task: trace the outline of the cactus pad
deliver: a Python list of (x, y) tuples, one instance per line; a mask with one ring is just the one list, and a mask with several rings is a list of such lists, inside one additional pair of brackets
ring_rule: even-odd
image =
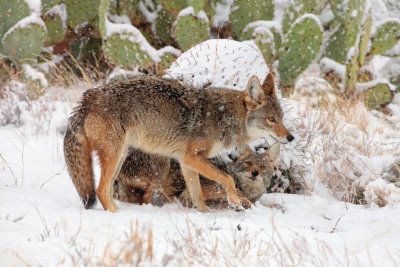
[(28, 61), (34, 59), (41, 51), (44, 45), (46, 37), (46, 31), (45, 26), (42, 20), (34, 14), (20, 21), (8, 31), (4, 36), (2, 40), (2, 52), (6, 55), (12, 58), (17, 59), (20, 61)]
[(281, 83), (284, 85), (290, 85), (299, 74), (306, 69), (311, 62), (316, 58), (320, 50), (322, 42), (322, 29), (318, 20), (319, 19), (312, 15), (303, 15), (302, 17), (298, 18), (283, 40), (281, 48), (279, 52), (279, 57), (280, 57), (278, 70), (281, 78)]
[(93, 7), (98, 7), (100, 4), (100, 0), (65, 0), (66, 7), (68, 16), (67, 22), (70, 27), (74, 28), (79, 25), (86, 23), (90, 23), (97, 17), (98, 13), (98, 9)]
[(380, 54), (382, 54), (396, 45), (400, 39), (400, 24), (399, 20), (390, 20), (378, 26), (371, 39), (372, 45), (368, 55), (369, 56)]
[(61, 17), (57, 14), (53, 14), (51, 15), (47, 15), (45, 20), (45, 24), (47, 29), (47, 36), (45, 44), (47, 46), (58, 43), (59, 42), (63, 40), (65, 35), (65, 30), (63, 22)]
[(41, 9), (42, 13), (45, 13), (55, 6), (62, 3), (64, 1), (60, 0), (41, 0), (42, 6), (41, 4), (42, 11)]
[(241, 36), (244, 29), (246, 25), (253, 21), (260, 20), (272, 20), (274, 16), (274, 6), (272, 0), (256, 0), (252, 1), (244, 0), (239, 0), (234, 3), (232, 8), (233, 12), (230, 15), (230, 20), (232, 27), (232, 32), (234, 37), (238, 38)]
[(391, 102), (393, 98), (393, 93), (390, 89), (388, 85), (388, 84), (383, 83), (379, 83), (368, 90), (366, 94), (365, 103), (366, 106), (371, 109), (376, 109), (380, 107), (383, 107)]
[(146, 67), (152, 63), (152, 59), (146, 52), (141, 49), (140, 45), (131, 41), (128, 36), (122, 35), (114, 34), (106, 39), (104, 51), (107, 57), (113, 64), (127, 68), (142, 66)]
[(188, 49), (197, 43), (207, 40), (209, 36), (209, 29), (208, 20), (206, 14), (201, 10), (195, 17), (193, 7), (188, 7), (180, 12), (177, 19), (174, 24), (172, 30), (174, 38), (178, 44), (181, 49), (186, 50)]
[(10, 1), (2, 1), (0, 11), (0, 40), (6, 32), (19, 21), (24, 18), (28, 16), (29, 16), (30, 11), (29, 7), (24, 0), (14, 0)]
[(359, 57), (358, 61), (360, 66), (364, 65), (365, 58), (367, 53), (371, 30), (372, 22), (372, 18), (370, 10), (362, 26), (362, 30), (360, 39), (359, 48)]
[(359, 68), (358, 59), (358, 53), (357, 49), (353, 48), (349, 50), (347, 57), (348, 57), (346, 65), (344, 95), (347, 97), (352, 97), (353, 95), (355, 90), (355, 86), (357, 82)]

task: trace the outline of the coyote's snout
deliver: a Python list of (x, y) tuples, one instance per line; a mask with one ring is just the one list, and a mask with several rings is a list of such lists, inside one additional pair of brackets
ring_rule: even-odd
[[(112, 196), (112, 187), (115, 179), (118, 175), (130, 148), (138, 149), (148, 154), (158, 154), (178, 161), (194, 206), (201, 211), (207, 211), (199, 181), (199, 173), (206, 177), (219, 183), (225, 188), (229, 205), (238, 211), (242, 209), (241, 201), (236, 193), (235, 184), (231, 177), (210, 163), (207, 159), (217, 155), (223, 149), (228, 149), (249, 143), (260, 137), (271, 135), (278, 141), (284, 143), (294, 139), (282, 123), (282, 111), (275, 94), (275, 85), (273, 76), (270, 72), (262, 85), (256, 76), (250, 78), (244, 92), (225, 89), (198, 89), (176, 81), (147, 76), (139, 76), (127, 81), (121, 81), (85, 91), (79, 105), (70, 117), (64, 141), (64, 153), (69, 173), (86, 208), (90, 208), (95, 204), (96, 193), (105, 210), (116, 211), (118, 208)], [(96, 190), (92, 171), (92, 150), (97, 153), (101, 167), (101, 175), (99, 184)]]

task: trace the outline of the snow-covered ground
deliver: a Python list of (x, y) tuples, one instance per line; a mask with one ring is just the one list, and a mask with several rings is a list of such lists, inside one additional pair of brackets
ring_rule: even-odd
[[(87, 85), (82, 84), (79, 89), (66, 89), (54, 88), (38, 101), (20, 107), (20, 126), (9, 125), (0, 127), (0, 266), (7, 266), (110, 265), (137, 264), (144, 266), (176, 266), (180, 264), (189, 265), (226, 266), (397, 266), (400, 262), (400, 205), (396, 201), (380, 209), (375, 205), (363, 206), (338, 201), (326, 190), (315, 189), (309, 195), (265, 194), (251, 209), (240, 213), (229, 210), (214, 210), (206, 214), (174, 204), (159, 207), (119, 203), (120, 209), (116, 214), (104, 211), (100, 204), (90, 210), (84, 209), (67, 172), (63, 156), (63, 136), (67, 119), (78, 98)], [(291, 102), (294, 111), (301, 116), (300, 123), (305, 128), (311, 123), (310, 114), (318, 115), (317, 110), (301, 108), (307, 106), (307, 102), (294, 96)], [(320, 170), (322, 151), (310, 146), (320, 156), (311, 158), (310, 170)], [(365, 111), (369, 120), (378, 126), (382, 123), (374, 112)], [(321, 140), (315, 138), (308, 145), (325, 144)], [(282, 206), (284, 210), (268, 207), (272, 202)], [(309, 180), (317, 175), (315, 171), (307, 174)], [(344, 141), (338, 137), (334, 142)], [(97, 178), (100, 170), (96, 166)], [(372, 138), (370, 142), (379, 142)], [(350, 127), (347, 123), (343, 129)], [(356, 120), (355, 125), (362, 123)], [(395, 130), (388, 128), (389, 133)]]

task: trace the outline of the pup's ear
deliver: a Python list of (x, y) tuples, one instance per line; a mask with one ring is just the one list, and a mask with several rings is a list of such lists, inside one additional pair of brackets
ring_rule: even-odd
[(251, 153), (253, 153), (253, 152), (248, 145), (242, 145), (238, 147), (237, 148), (237, 159), (241, 158)]
[(258, 108), (266, 99), (264, 92), (262, 88), (259, 80), (256, 76), (252, 76), (249, 80), (246, 87), (245, 92), (245, 100), (246, 106), (248, 110), (254, 110)]
[(275, 165), (274, 163), (279, 159), (280, 155), (280, 143), (278, 142), (276, 142), (270, 146), (267, 151), (264, 152), (264, 157), (266, 157), (269, 161)]
[(272, 73), (270, 72), (269, 72), (264, 81), (262, 85), (262, 88), (265, 94), (273, 98), (276, 98), (276, 92), (275, 81)]

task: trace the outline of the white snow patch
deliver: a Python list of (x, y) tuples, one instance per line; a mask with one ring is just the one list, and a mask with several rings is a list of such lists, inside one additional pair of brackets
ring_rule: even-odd
[(48, 83), (46, 79), (44, 74), (33, 68), (28, 64), (23, 64), (22, 66), (24, 71), (28, 78), (32, 80), (33, 81), (38, 81), (40, 82), (42, 86), (47, 87), (48, 85)]
[(384, 179), (379, 178), (371, 182), (366, 186), (366, 190), (364, 193), (366, 199), (371, 205), (384, 206), (388, 205), (391, 206), (398, 206), (400, 202), (400, 189), (393, 184), (387, 183)]
[(30, 9), (30, 10), (32, 13), (36, 13), (40, 14), (41, 12), (41, 0), (24, 0), (27, 4)]
[(229, 23), (229, 17), (231, 12), (231, 8), (234, 1), (235, 0), (220, 0), (222, 1), (217, 1), (215, 9), (215, 13), (213, 19), (212, 25), (215, 27), (217, 27), (221, 26), (222, 27), (228, 23)]
[(259, 20), (260, 21), (255, 21), (250, 23), (244, 28), (243, 32), (245, 32), (252, 28), (256, 29), (257, 28), (261, 27), (263, 28), (272, 29), (276, 32), (280, 33), (281, 35), (281, 24), (280, 24), (275, 21), (271, 21)]

